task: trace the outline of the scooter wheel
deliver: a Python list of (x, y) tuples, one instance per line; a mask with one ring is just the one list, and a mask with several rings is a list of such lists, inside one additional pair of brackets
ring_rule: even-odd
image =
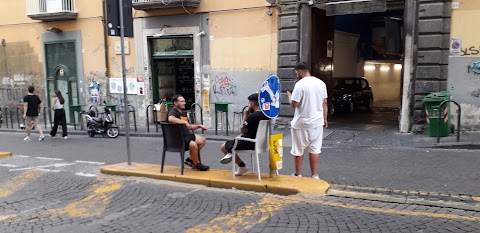
[(88, 127), (88, 133), (89, 137), (92, 137), (92, 139), (95, 135), (95, 128), (93, 126), (89, 126), (91, 127)]
[(110, 138), (115, 138), (119, 135), (119, 131), (118, 128), (109, 128), (106, 133), (108, 134), (106, 135)]

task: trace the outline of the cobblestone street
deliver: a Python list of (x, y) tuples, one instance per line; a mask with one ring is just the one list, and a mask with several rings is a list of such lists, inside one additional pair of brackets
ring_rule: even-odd
[(98, 174), (100, 164), (87, 161), (54, 160), (44, 157), (15, 156), (1, 159), (0, 177), (0, 232), (202, 232), (206, 231), (235, 232), (476, 232), (480, 231), (480, 212), (455, 209), (391, 203), (347, 198), (323, 197), (307, 199), (300, 196), (280, 196), (235, 190), (217, 189), (200, 186), (139, 178), (117, 177)]

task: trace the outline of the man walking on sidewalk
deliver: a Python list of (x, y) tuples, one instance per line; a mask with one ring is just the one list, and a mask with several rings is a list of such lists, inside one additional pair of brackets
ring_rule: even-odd
[(28, 89), (28, 93), (29, 94), (24, 97), (24, 111), (23, 118), (25, 119), (27, 127), (26, 126), (27, 135), (28, 136), (23, 139), (26, 141), (32, 140), (30, 138), (32, 120), (34, 125), (38, 130), (40, 134), (39, 140), (43, 140), (44, 138), (43, 132), (38, 118), (40, 112), (41, 106), (42, 101), (40, 99), (37, 95), (33, 94), (34, 90), (35, 90), (33, 86), (29, 86)]
[(318, 163), (322, 145), (323, 135), (323, 129), (328, 127), (327, 117), (328, 113), (327, 95), (327, 91), (325, 83), (319, 79), (311, 75), (308, 66), (303, 62), (296, 65), (295, 72), (299, 80), (295, 85), (292, 93), (287, 91), (290, 104), (295, 110), (294, 116), (291, 122), (292, 142), (292, 147), (291, 154), (295, 156), (294, 162), (295, 164), (295, 171), (292, 175), (297, 176), (301, 176), (301, 170), (303, 159), (303, 154), (306, 147), (308, 149), (312, 179), (319, 179), (317, 172)]

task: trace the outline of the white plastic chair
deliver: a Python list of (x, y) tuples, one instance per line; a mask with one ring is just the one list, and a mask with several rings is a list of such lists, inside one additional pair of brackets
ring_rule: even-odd
[[(234, 145), (232, 149), (233, 158), (232, 167), (232, 171), (233, 179), (235, 179), (235, 156), (239, 153), (246, 153), (251, 155), (252, 165), (253, 170), (256, 166), (258, 175), (258, 181), (261, 182), (261, 175), (259, 161), (259, 154), (269, 151), (269, 145), (268, 134), (269, 136), (268, 127), (268, 120), (260, 120), (255, 139), (245, 138), (246, 137), (237, 136), (235, 139)], [(237, 145), (239, 140), (247, 141), (255, 143), (255, 150), (236, 150)], [(255, 165), (254, 167), (253, 160), (253, 155), (255, 155)]]

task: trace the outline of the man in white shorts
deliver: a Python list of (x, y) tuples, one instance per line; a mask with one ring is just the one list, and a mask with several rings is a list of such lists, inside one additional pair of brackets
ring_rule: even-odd
[(297, 176), (301, 176), (301, 172), (304, 150), (307, 149), (309, 153), (310, 166), (312, 178), (319, 179), (317, 172), (318, 163), (322, 145), (323, 135), (323, 129), (328, 127), (327, 119), (328, 109), (327, 99), (328, 97), (325, 83), (316, 77), (310, 75), (309, 69), (306, 63), (302, 62), (297, 65), (295, 69), (295, 73), (300, 80), (296, 83), (292, 93), (286, 91), (291, 105), (295, 110), (294, 117), (291, 122), (292, 142), (292, 147), (291, 154), (295, 156), (295, 171), (292, 175)]

